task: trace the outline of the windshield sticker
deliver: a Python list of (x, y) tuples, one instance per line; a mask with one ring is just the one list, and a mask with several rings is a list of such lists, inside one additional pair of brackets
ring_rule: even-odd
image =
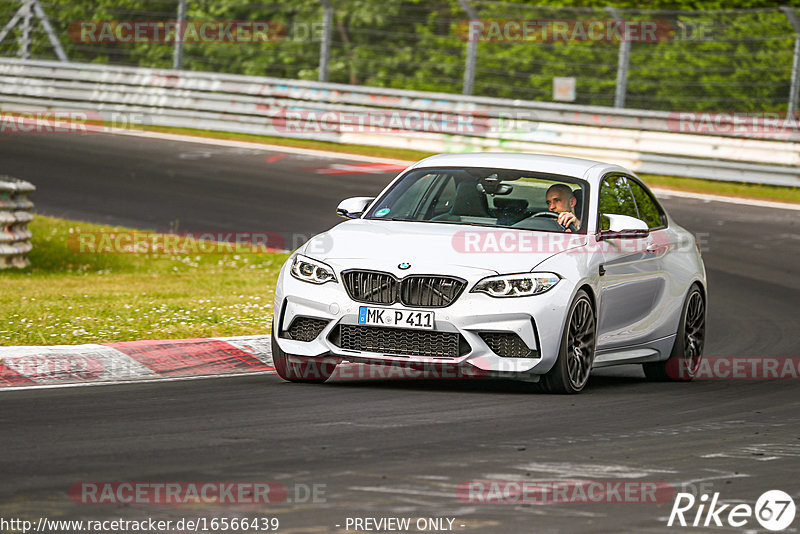
[(375, 216), (378, 217), (383, 217), (390, 213), (390, 209), (388, 208), (383, 208), (375, 212)]

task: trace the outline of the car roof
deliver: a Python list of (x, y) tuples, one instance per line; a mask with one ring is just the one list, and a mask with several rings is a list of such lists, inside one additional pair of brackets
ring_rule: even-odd
[(497, 153), (485, 152), (480, 153), (441, 154), (428, 157), (414, 164), (411, 168), (437, 167), (481, 167), (522, 170), (528, 170), (545, 173), (563, 175), (586, 179), (592, 182), (597, 182), (601, 176), (608, 172), (614, 171), (632, 174), (629, 170), (613, 164), (578, 158), (526, 153)]

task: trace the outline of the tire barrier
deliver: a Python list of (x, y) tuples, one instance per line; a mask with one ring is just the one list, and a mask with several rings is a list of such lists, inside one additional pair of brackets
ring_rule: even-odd
[(30, 211), (34, 204), (28, 199), (28, 195), (37, 189), (31, 183), (8, 176), (0, 175), (0, 269), (7, 268), (24, 268), (30, 264), (27, 255), (33, 247), (30, 241), (32, 233), (27, 224), (34, 218)]

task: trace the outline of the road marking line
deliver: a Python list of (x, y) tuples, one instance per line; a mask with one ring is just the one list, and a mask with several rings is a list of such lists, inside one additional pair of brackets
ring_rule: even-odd
[(374, 174), (393, 173), (400, 172), (406, 169), (408, 165), (402, 164), (380, 163), (368, 163), (346, 164), (335, 163), (324, 167), (313, 167), (303, 170), (309, 170), (318, 174), (331, 175), (362, 174)]
[(800, 211), (800, 204), (786, 203), (782, 202), (724, 196), (667, 189), (655, 188), (651, 188), (654, 194), (661, 198), (665, 197), (667, 198), (671, 197), (688, 198), (709, 201), (725, 202), (734, 204), (754, 206), (761, 208), (765, 207), (770, 208)]
[(238, 148), (244, 148), (291, 154), (295, 154), (354, 161), (390, 163), (409, 165), (414, 162), (402, 160), (336, 152), (278, 145), (255, 142), (210, 138), (180, 134), (172, 134), (161, 132), (154, 132), (135, 130), (121, 130), (107, 135), (125, 135), (137, 137), (185, 142), (200, 144)]
[[(293, 154), (309, 155), (322, 158), (402, 165), (408, 166), (416, 162), (405, 160), (351, 154), (262, 143), (210, 138), (187, 135), (135, 130), (121, 130), (109, 135), (126, 135), (146, 138), (159, 139), (227, 147), (244, 148)], [(800, 211), (800, 204), (758, 200), (743, 198), (657, 188), (651, 188), (653, 192), (659, 196), (669, 196), (747, 205), (753, 205), (757, 202), (759, 206)]]

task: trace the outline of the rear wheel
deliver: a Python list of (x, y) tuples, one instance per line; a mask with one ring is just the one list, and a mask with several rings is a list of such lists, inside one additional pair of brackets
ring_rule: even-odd
[(539, 386), (541, 390), (550, 393), (572, 394), (581, 392), (588, 381), (594, 357), (596, 345), (596, 316), (590, 299), (585, 291), (579, 290), (568, 312), (557, 361), (552, 369), (540, 379)]
[(643, 364), (643, 369), (647, 378), (654, 381), (690, 381), (694, 379), (701, 363), (705, 336), (705, 304), (701, 290), (697, 285), (693, 285), (685, 301), (675, 342), (669, 359), (664, 361), (647, 363)]
[(288, 354), (281, 350), (276, 340), (278, 333), (275, 329), (273, 321), (273, 326), (271, 338), (271, 343), (273, 363), (277, 373), (282, 379), (292, 382), (307, 383), (323, 383), (332, 375), (337, 365), (337, 362), (325, 357), (305, 357)]

